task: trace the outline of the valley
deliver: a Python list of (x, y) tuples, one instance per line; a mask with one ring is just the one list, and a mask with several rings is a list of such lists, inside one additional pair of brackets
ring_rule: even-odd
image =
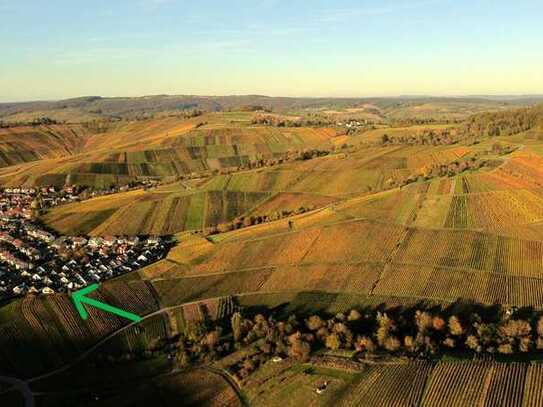
[[(24, 379), (42, 406), (131, 405), (138, 400), (154, 400), (168, 407), (182, 394), (190, 405), (267, 406), (299, 404), (303, 399), (321, 405), (380, 405), (539, 405), (543, 302), (543, 114), (540, 106), (519, 106), (477, 101), (436, 100), (372, 102), (372, 107), (352, 101), (297, 102), (275, 100), (252, 110), (204, 111), (189, 115), (153, 112), (154, 117), (91, 120), (79, 123), (24, 125), (0, 128), (0, 143), (5, 159), (0, 164), (0, 184), (4, 187), (78, 186), (87, 191), (80, 200), (45, 209), (36, 219), (58, 234), (96, 239), (106, 236), (173, 236), (175, 242), (162, 259), (103, 282), (93, 297), (143, 316), (139, 324), (91, 308), (88, 321), (81, 321), (68, 293), (30, 294), (0, 307), (0, 374)], [(271, 113), (264, 110), (299, 124), (266, 124), (257, 118)], [(0, 388), (0, 400), (16, 397), (15, 392)], [(60, 394), (68, 381), (71, 392)], [(91, 193), (114, 188), (114, 193)]]

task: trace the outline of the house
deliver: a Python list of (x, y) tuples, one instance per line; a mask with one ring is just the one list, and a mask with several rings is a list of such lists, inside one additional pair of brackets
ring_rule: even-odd
[(95, 248), (101, 247), (104, 243), (104, 239), (100, 237), (91, 237), (88, 241), (88, 246)]
[(324, 381), (319, 383), (317, 383), (316, 386), (315, 390), (317, 394), (322, 394), (327, 389), (328, 385), (328, 381)]
[(36, 228), (32, 227), (27, 229), (27, 235), (28, 235), (35, 238), (36, 239), (41, 240), (47, 243), (52, 243), (55, 239), (55, 237), (50, 233), (46, 231)]
[(105, 236), (103, 239), (103, 244), (110, 247), (117, 243), (117, 239), (113, 236)]
[(88, 240), (86, 238), (82, 237), (74, 237), (71, 239), (72, 241), (73, 246), (78, 248), (83, 246), (87, 244), (88, 242)]

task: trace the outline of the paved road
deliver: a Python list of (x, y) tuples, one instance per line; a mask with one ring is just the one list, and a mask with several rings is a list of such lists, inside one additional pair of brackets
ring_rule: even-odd
[(229, 373), (224, 370), (216, 368), (209, 366), (205, 366), (201, 368), (222, 377), (228, 384), (236, 394), (240, 402), (243, 407), (250, 407), (248, 402), (237, 383), (230, 375)]
[(23, 395), (24, 399), (24, 407), (34, 407), (34, 398), (30, 388), (27, 383), (21, 380), (14, 378), (10, 377), (0, 376), (0, 382), (8, 383), (8, 384), (12, 385), (12, 389), (16, 389)]

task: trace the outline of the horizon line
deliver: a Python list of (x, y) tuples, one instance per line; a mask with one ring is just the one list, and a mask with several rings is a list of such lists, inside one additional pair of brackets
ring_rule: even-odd
[(105, 99), (137, 99), (157, 97), (183, 97), (216, 98), (239, 97), (260, 97), (274, 99), (284, 98), (285, 99), (333, 99), (337, 100), (356, 99), (390, 99), (413, 98), (447, 98), (451, 99), (476, 98), (543, 98), (543, 93), (491, 93), (487, 94), (483, 93), (477, 94), (415, 94), (381, 95), (349, 96), (288, 96), (259, 94), (255, 93), (231, 94), (217, 94), (213, 95), (209, 94), (176, 94), (158, 93), (156, 94), (146, 94), (135, 96), (117, 96), (85, 95), (59, 98), (43, 99), (14, 100), (0, 101), (0, 104), (14, 104), (37, 103), (50, 103), (90, 98)]

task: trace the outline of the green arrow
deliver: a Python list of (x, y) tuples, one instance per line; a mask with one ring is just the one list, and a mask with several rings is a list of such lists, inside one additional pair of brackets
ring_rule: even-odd
[(139, 322), (143, 319), (137, 315), (112, 306), (96, 300), (86, 297), (86, 295), (94, 291), (98, 288), (98, 284), (92, 284), (92, 285), (73, 293), (72, 296), (75, 306), (83, 320), (88, 320), (88, 313), (85, 308), (86, 307), (82, 304), (86, 304), (110, 313), (112, 313), (135, 322)]

